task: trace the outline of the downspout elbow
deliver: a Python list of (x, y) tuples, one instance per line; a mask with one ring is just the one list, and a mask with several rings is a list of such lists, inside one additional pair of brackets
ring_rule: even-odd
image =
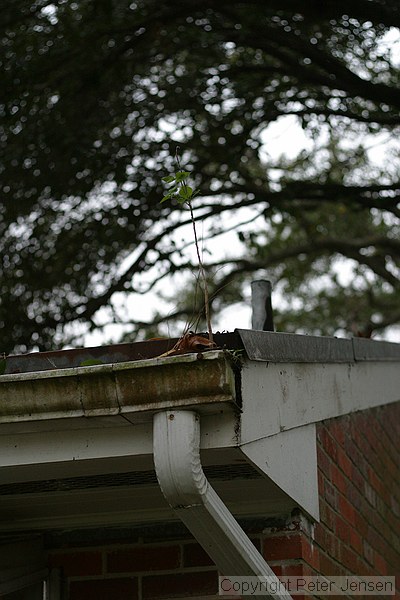
[(200, 459), (200, 425), (199, 416), (193, 411), (176, 410), (157, 413), (154, 417), (154, 458), (157, 477), (162, 491), (168, 503), (213, 560), (219, 570), (227, 577), (268, 577), (268, 590), (273, 589), (277, 592), (257, 595), (259, 599), (288, 600), (292, 598), (209, 483), (203, 471)]

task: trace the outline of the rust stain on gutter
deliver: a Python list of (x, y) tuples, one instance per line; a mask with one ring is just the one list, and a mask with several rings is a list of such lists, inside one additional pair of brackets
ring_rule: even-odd
[(191, 354), (172, 357), (94, 366), (58, 369), (0, 376), (0, 423), (58, 418), (114, 415), (124, 413), (136, 413), (158, 410), (166, 408), (221, 403), (235, 403), (235, 375), (227, 353), (223, 351), (211, 351), (204, 354)]

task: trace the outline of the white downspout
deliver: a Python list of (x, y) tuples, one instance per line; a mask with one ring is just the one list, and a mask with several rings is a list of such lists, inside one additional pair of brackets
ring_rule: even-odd
[[(267, 577), (272, 589), (278, 589), (278, 593), (268, 593), (257, 595), (259, 600), (288, 600), (292, 598), (265, 561), (209, 483), (204, 474), (200, 460), (200, 423), (198, 415), (194, 411), (175, 410), (156, 413), (154, 417), (154, 456), (156, 473), (160, 487), (168, 503), (213, 560), (220, 572), (227, 577)], [(245, 595), (241, 594), (242, 598), (254, 598), (254, 594)]]

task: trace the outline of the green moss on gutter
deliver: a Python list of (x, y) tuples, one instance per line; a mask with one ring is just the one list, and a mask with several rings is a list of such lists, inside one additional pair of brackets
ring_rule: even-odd
[(56, 418), (85, 417), (145, 412), (177, 407), (208, 405), (218, 403), (235, 403), (235, 375), (228, 355), (223, 351), (213, 351), (202, 354), (190, 354), (178, 356), (112, 364), (84, 366), (74, 368), (6, 375), (0, 376), (0, 423), (31, 420), (39, 420)]

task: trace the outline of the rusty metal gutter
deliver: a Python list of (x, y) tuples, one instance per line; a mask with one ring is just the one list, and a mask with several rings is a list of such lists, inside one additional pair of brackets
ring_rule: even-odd
[(235, 403), (235, 377), (229, 356), (224, 350), (147, 360), (124, 362), (14, 374), (0, 375), (0, 423), (79, 417), (107, 416), (129, 413), (143, 413), (170, 407), (186, 407), (230, 402)]
[[(42, 352), (35, 352), (19, 355), (10, 355), (6, 357), (4, 373), (7, 374), (70, 368), (82, 366), (88, 366), (95, 364), (112, 364), (145, 360), (156, 358), (172, 349), (179, 338), (164, 339), (156, 339), (138, 342), (115, 344), (96, 347), (79, 348)], [(219, 349), (233, 349), (244, 348), (238, 332), (214, 333), (215, 341)]]

